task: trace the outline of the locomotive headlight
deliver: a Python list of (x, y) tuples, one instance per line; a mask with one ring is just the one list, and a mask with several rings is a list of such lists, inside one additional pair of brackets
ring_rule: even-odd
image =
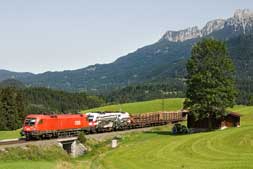
[(26, 127), (28, 128), (25, 128), (26, 131), (30, 131), (30, 128)]

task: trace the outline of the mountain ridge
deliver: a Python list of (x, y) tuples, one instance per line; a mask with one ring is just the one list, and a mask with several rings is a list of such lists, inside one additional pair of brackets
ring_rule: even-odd
[[(206, 35), (202, 37), (194, 36), (192, 38), (181, 41), (172, 41), (165, 38), (162, 38), (153, 44), (142, 47), (133, 52), (119, 58), (113, 62), (108, 64), (98, 64), (87, 66), (87, 67), (75, 70), (69, 70), (57, 72), (47, 72), (39, 74), (32, 74), (25, 76), (14, 76), (14, 78), (21, 81), (27, 85), (32, 86), (39, 86), (74, 91), (93, 91), (95, 92), (111, 90), (115, 88), (119, 88), (133, 84), (137, 84), (145, 82), (152, 83), (156, 83), (166, 81), (170, 82), (173, 80), (177, 80), (183, 83), (186, 72), (185, 68), (185, 64), (190, 55), (191, 47), (202, 38), (209, 37), (225, 41), (230, 44), (230, 39), (249, 34), (253, 32), (253, 16), (250, 10), (244, 9), (246, 10), (237, 10), (234, 14), (234, 16), (225, 20), (218, 19), (210, 21), (202, 28), (206, 30)], [(241, 48), (237, 43), (233, 44), (232, 54), (236, 53), (236, 55)], [(192, 31), (198, 31), (195, 27)], [(233, 56), (231, 57), (235, 58), (238, 56)], [(237, 59), (236, 62), (240, 62)]]
[(35, 74), (28, 72), (16, 72), (3, 69), (0, 69), (0, 81), (3, 81), (7, 79), (14, 79), (24, 77), (30, 77), (34, 75), (35, 75)]
[(206, 24), (202, 29), (200, 29), (196, 26), (190, 27), (182, 30), (176, 31), (168, 31), (162, 36), (161, 40), (166, 40), (174, 42), (183, 42), (183, 41), (191, 39), (204, 37), (209, 35), (216, 31), (218, 31), (224, 28), (225, 27), (232, 29), (233, 29), (234, 32), (247, 33), (251, 31), (252, 31), (253, 23), (253, 12), (249, 9), (239, 9), (235, 11), (234, 16), (227, 19), (215, 19), (208, 22)]

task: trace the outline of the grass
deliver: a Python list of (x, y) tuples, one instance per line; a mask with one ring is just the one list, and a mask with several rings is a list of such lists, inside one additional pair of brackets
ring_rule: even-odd
[(10, 131), (0, 131), (0, 140), (6, 139), (19, 138), (20, 136), (20, 129), (16, 130)]
[(0, 168), (3, 169), (10, 169), (14, 168), (23, 169), (45, 169), (50, 168), (63, 169), (67, 168), (70, 169), (70, 167), (68, 167), (72, 164), (70, 163), (71, 159), (64, 150), (59, 147), (55, 145), (50, 145), (52, 146), (47, 145), (39, 146), (41, 147), (30, 145), (25, 146), (27, 147), (14, 147), (6, 148), (4, 152), (0, 152)]
[(5, 151), (0, 153), (0, 161), (11, 161), (26, 160), (37, 161), (42, 160), (53, 161), (56, 160), (54, 159), (67, 161), (71, 159), (70, 158), (66, 152), (58, 146), (54, 145), (49, 145), (51, 146), (45, 145), (41, 146), (27, 145), (24, 147), (10, 147), (5, 149)]
[(182, 104), (184, 100), (185, 99), (179, 98), (174, 98), (172, 99), (160, 99), (149, 101), (139, 102), (122, 104), (105, 106), (105, 107), (96, 108), (82, 111), (83, 113), (99, 111), (123, 111), (128, 112), (133, 114), (137, 113), (141, 113), (159, 111), (166, 110), (171, 111), (178, 110), (182, 108)]
[(162, 128), (162, 130), (144, 133), (134, 134), (122, 141), (122, 142), (119, 148), (107, 152), (102, 156), (98, 157), (96, 161), (96, 168), (105, 169), (153, 169), (177, 169), (181, 168), (194, 169), (238, 169), (253, 168), (253, 120), (253, 107), (239, 106), (235, 106), (232, 110), (242, 114), (241, 123), (241, 128), (230, 128), (222, 131), (218, 130), (217, 131), (187, 135), (175, 136), (171, 135), (169, 128)]
[[(69, 161), (28, 161), (26, 160), (22, 161), (18, 160), (14, 162), (0, 162), (0, 168), (11, 168), (42, 169), (46, 168), (61, 169), (73, 168), (94, 169), (183, 169), (181, 168), (190, 169), (246, 169), (253, 168), (253, 107), (239, 106), (241, 105), (233, 107), (232, 111), (238, 112), (243, 115), (241, 118), (241, 128), (231, 128), (224, 130), (186, 135), (175, 136), (170, 133), (171, 126), (165, 126), (159, 127), (150, 132), (136, 133), (131, 133), (124, 136), (122, 138), (119, 142), (119, 147), (115, 149), (112, 149), (108, 147), (109, 142), (98, 144), (93, 147), (93, 151), (83, 157)], [(153, 100), (155, 101), (125, 104), (121, 105), (122, 111), (127, 111), (131, 113), (141, 113), (162, 110), (162, 100)], [(165, 110), (179, 110), (182, 106), (183, 99), (165, 99)], [(107, 110), (119, 110), (119, 105), (114, 106), (108, 106), (97, 109), (93, 109), (92, 111), (98, 110), (102, 111)]]
[(138, 135), (133, 139), (126, 142), (119, 148), (109, 152), (101, 158), (99, 158), (99, 168), (118, 169), (151, 169), (158, 168), (162, 169), (169, 168), (175, 168), (200, 169), (204, 168), (213, 169), (229, 169), (233, 168), (236, 169), (241, 168), (243, 169), (252, 167), (253, 163), (252, 159), (253, 143), (252, 145), (253, 133), (252, 128), (248, 127), (243, 127), (236, 129), (229, 129), (225, 131), (218, 131), (206, 133), (195, 134), (188, 136), (189, 135), (179, 136), (170, 136), (168, 132), (159, 132), (147, 133)]
[(55, 167), (56, 163), (55, 161), (51, 162), (53, 161), (30, 161), (32, 162), (24, 161), (16, 161), (14, 162), (0, 162), (0, 168), (3, 169), (53, 169)]

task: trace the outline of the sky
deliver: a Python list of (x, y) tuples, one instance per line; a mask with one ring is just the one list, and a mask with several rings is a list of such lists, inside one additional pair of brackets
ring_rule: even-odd
[(213, 19), (231, 17), (236, 9), (253, 8), (253, 0), (150, 0), (56, 0), (0, 0), (0, 69), (6, 69), (11, 71), (40, 73), (50, 71), (74, 70), (98, 63), (100, 64), (112, 62), (118, 58), (136, 50), (146, 45), (152, 44), (159, 40), (164, 33), (168, 30), (178, 30), (197, 25), (201, 28), (209, 21)]

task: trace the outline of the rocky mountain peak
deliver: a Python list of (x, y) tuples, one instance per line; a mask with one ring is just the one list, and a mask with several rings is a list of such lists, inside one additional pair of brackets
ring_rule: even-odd
[(163, 35), (162, 39), (166, 39), (166, 40), (175, 42), (188, 40), (189, 39), (197, 38), (201, 36), (201, 32), (198, 28), (197, 26), (193, 26), (195, 27), (190, 27), (186, 29), (178, 31), (168, 31)]
[(243, 20), (248, 19), (253, 17), (253, 11), (249, 9), (237, 9), (234, 14), (234, 18), (238, 19), (239, 20)]
[(215, 20), (209, 21), (203, 28), (201, 31), (202, 32), (202, 36), (206, 36), (215, 31), (217, 31), (224, 28), (225, 22), (225, 20), (223, 19), (217, 19)]
[(239, 9), (235, 11), (234, 16), (228, 19), (226, 23), (226, 25), (232, 27), (233, 30), (236, 31), (243, 31), (241, 32), (245, 33), (249, 31), (253, 30), (253, 11), (248, 9), (242, 9), (244, 10)]
[(214, 32), (217, 31), (221, 30), (225, 28), (228, 28), (234, 32), (238, 32), (245, 33), (252, 31), (253, 31), (253, 11), (249, 9), (239, 9), (235, 11), (234, 16), (225, 20), (226, 19), (217, 19), (207, 22), (207, 23), (200, 31), (197, 26), (178, 31), (167, 31), (160, 40), (166, 40), (174, 42), (180, 42), (191, 39), (196, 38), (203, 37), (209, 35)]

